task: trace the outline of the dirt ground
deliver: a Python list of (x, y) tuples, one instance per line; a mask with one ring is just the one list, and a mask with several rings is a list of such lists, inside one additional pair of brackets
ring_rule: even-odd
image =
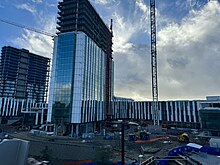
[[(95, 162), (98, 164), (113, 164), (109, 162), (117, 162), (121, 161), (121, 138), (110, 140), (104, 140), (102, 135), (95, 135), (95, 137), (91, 139), (74, 138), (66, 137), (39, 136), (33, 136), (27, 131), (20, 131), (13, 128), (8, 128), (7, 133), (8, 132), (11, 138), (17, 138), (26, 140), (30, 141), (29, 157), (34, 157), (41, 160), (47, 160), (51, 161), (55, 165), (60, 165), (69, 163), (73, 162), (77, 162), (90, 161)], [(168, 152), (173, 148), (185, 145), (184, 143), (179, 143), (177, 140), (177, 135), (172, 135), (164, 133), (162, 134), (151, 135), (150, 140), (141, 142), (128, 141), (128, 136), (129, 135), (125, 134), (125, 158), (126, 162), (131, 163), (137, 161), (139, 155), (143, 155), (142, 160), (145, 160), (152, 156), (156, 158), (161, 159), (167, 156)], [(194, 142), (198, 144), (205, 145), (209, 144), (207, 140), (201, 140), (197, 138), (195, 134), (189, 134), (190, 138), (190, 142)]]

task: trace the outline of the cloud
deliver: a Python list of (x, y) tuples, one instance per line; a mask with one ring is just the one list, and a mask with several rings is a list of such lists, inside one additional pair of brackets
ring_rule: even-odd
[(32, 2), (37, 3), (38, 3), (38, 4), (43, 2), (43, 0), (32, 0)]
[(14, 44), (19, 46), (20, 47), (25, 48), (36, 54), (47, 57), (51, 57), (52, 49), (52, 39), (46, 36), (44, 36), (40, 34), (28, 31), (29, 30), (25, 30), (25, 33), (20, 37), (16, 38), (13, 42)]
[(110, 2), (108, 1), (110, 0), (95, 0), (95, 3), (105, 5)]
[(150, 89), (148, 84), (151, 84), (150, 66), (150, 57), (149, 46), (145, 45), (133, 45), (126, 50), (128, 51), (122, 52), (117, 52), (115, 56), (114, 55), (115, 69), (115, 95), (118, 96), (129, 98), (133, 98), (137, 100), (147, 100), (151, 97), (149, 97), (149, 93), (151, 93), (151, 89)]
[[(151, 78), (149, 73), (151, 72), (150, 67), (150, 60), (149, 41), (150, 28), (149, 19), (150, 9), (145, 0), (123, 1), (107, 1), (110, 3), (102, 6), (102, 10), (106, 10), (104, 11), (113, 14), (109, 16), (106, 19), (113, 18), (114, 21), (113, 26), (114, 39), (113, 37), (113, 45), (115, 68), (115, 95), (123, 97), (133, 98), (137, 100), (145, 100), (150, 98), (151, 90)], [(165, 20), (161, 15), (160, 17), (161, 22), (165, 23), (168, 19)], [(160, 16), (159, 11), (156, 10), (157, 15)]]
[[(27, 30), (24, 30), (24, 33), (19, 37), (12, 41), (14, 44), (21, 48), (25, 48), (28, 49), (32, 52), (46, 57), (52, 57), (52, 50), (53, 44), (52, 37), (47, 36), (42, 34)], [(43, 31), (47, 32), (51, 34), (55, 34), (56, 30), (56, 15), (51, 14), (47, 13), (49, 12), (44, 10), (40, 10), (37, 12), (38, 14), (33, 16), (37, 23), (36, 27), (42, 31)]]
[(191, 10), (197, 10), (204, 6), (206, 4), (207, 4), (208, 1), (211, 1), (209, 0), (176, 0), (175, 2), (176, 6), (178, 6), (180, 10), (186, 10), (184, 11)]
[(132, 47), (133, 43), (132, 42), (132, 38), (137, 35), (141, 31), (146, 31), (149, 24), (149, 16), (148, 18), (149, 13), (149, 9), (146, 4), (144, 4), (143, 0), (139, 0), (131, 2), (130, 2), (128, 7), (128, 11), (124, 11), (124, 4), (122, 3), (116, 7), (115, 11), (113, 13), (112, 17), (114, 21), (114, 39), (113, 37), (114, 42), (113, 46), (114, 52), (127, 52), (128, 49)]
[[(174, 99), (188, 99), (205, 98), (206, 95), (219, 95), (220, 87), (219, 67), (220, 61), (220, 47), (219, 43), (220, 39), (220, 6), (218, 2), (210, 2), (207, 4), (199, 7), (189, 7), (190, 11), (183, 17), (176, 21), (170, 17), (166, 17), (157, 9), (157, 15), (158, 33), (157, 37), (158, 41), (158, 66), (159, 96), (159, 100)], [(105, 19), (114, 18), (114, 42), (113, 47), (114, 51), (115, 73), (115, 95), (129, 98), (133, 98), (137, 100), (151, 100), (151, 69), (150, 42), (149, 7), (144, 0), (124, 1), (111, 0), (106, 3), (103, 0), (102, 10), (111, 15), (106, 16), (102, 15)], [(50, 57), (52, 52), (52, 48), (53, 44), (51, 38), (46, 37), (33, 32), (25, 31), (25, 34), (13, 41), (22, 47), (27, 48), (38, 54)], [(51, 33), (55, 33), (56, 22), (55, 16), (44, 12), (37, 12), (41, 14), (34, 17), (39, 21), (38, 25), (40, 29), (47, 31)], [(186, 0), (183, 5), (188, 6)]]
[[(176, 22), (171, 22), (176, 19), (167, 18), (160, 14), (160, 11), (157, 10), (158, 38), (158, 69), (159, 91), (159, 100), (174, 99), (200, 99), (205, 98), (206, 95), (219, 95), (220, 88), (218, 84), (220, 83), (220, 78), (217, 76), (219, 71), (220, 53), (220, 47), (219, 43), (220, 37), (220, 18), (220, 7), (218, 2), (211, 2), (201, 6), (201, 2), (197, 2), (197, 8), (195, 3), (191, 2), (190, 11), (187, 15)], [(124, 97), (133, 98), (137, 100), (148, 100), (151, 96), (151, 69), (150, 58), (149, 39), (149, 31), (150, 27), (149, 22), (149, 7), (142, 0), (136, 0), (135, 3), (134, 8), (126, 6), (127, 13), (119, 6), (115, 10), (113, 16), (115, 24), (114, 27), (114, 42), (115, 80), (115, 95)], [(135, 43), (133, 39), (139, 37), (139, 43)], [(141, 38), (142, 36), (146, 36), (146, 38)], [(132, 9), (132, 13), (128, 11)]]
[(57, 5), (55, 4), (49, 4), (49, 7), (57, 7)]
[(149, 7), (145, 4), (143, 0), (139, 0), (135, 2), (137, 3), (136, 4), (143, 12), (144, 13), (148, 13), (149, 11)]
[(22, 3), (24, 4), (20, 4), (16, 6), (18, 9), (22, 9), (27, 11), (33, 14), (37, 13), (36, 12), (36, 11), (35, 7), (27, 3)]
[[(136, 100), (149, 100), (151, 97), (151, 81), (150, 50), (149, 45), (150, 37), (149, 39), (150, 31), (150, 15), (150, 9), (145, 0), (137, 0), (133, 1), (128, 1), (128, 3), (120, 3), (113, 7), (113, 12), (112, 17), (114, 21), (114, 27), (113, 29), (114, 33), (113, 44), (115, 68), (115, 95), (122, 97), (133, 98)], [(170, 20), (161, 16), (158, 10), (156, 10), (157, 15), (162, 23)]]
[(210, 1), (210, 0), (203, 1), (199, 0), (187, 0), (187, 5), (186, 6), (193, 9), (197, 8), (198, 9), (199, 8)]
[(220, 53), (220, 47), (219, 43), (220, 37), (220, 18), (219, 20), (220, 12), (220, 6), (218, 2), (210, 2), (199, 10), (192, 10), (188, 16), (182, 20), (180, 24), (173, 23), (159, 31), (158, 36), (159, 41), (158, 44), (159, 74), (160, 94), (163, 98), (203, 98), (207, 95), (219, 95), (220, 87), (219, 88), (220, 78), (217, 76), (219, 71)]

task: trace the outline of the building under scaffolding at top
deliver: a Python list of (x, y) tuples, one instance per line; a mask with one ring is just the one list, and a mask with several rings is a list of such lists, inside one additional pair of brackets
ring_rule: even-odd
[[(25, 119), (23, 117), (26, 115), (22, 114), (23, 110), (27, 111), (25, 107), (30, 105), (35, 106), (35, 104), (41, 104), (44, 106), (46, 105), (48, 88), (50, 59), (45, 57), (34, 54), (25, 49), (19, 49), (8, 46), (4, 46), (2, 50), (0, 61), (0, 123), (6, 124), (9, 123), (13, 123), (13, 121), (19, 121), (22, 116), (23, 123)], [(31, 114), (27, 114), (26, 119), (31, 121), (36, 115)]]
[(113, 88), (112, 87), (113, 80), (112, 76), (113, 72), (112, 45), (112, 22), (110, 27), (107, 27), (91, 4), (88, 0), (64, 0), (59, 2), (58, 7), (59, 10), (57, 20), (58, 29), (57, 35), (54, 40), (55, 41), (54, 48), (52, 69), (48, 109), (49, 109), (47, 121), (60, 125), (64, 125), (70, 132), (78, 134), (79, 130), (84, 130), (88, 128), (88, 123), (93, 124), (112, 117), (111, 106)]
[(34, 54), (25, 49), (19, 49), (8, 46), (2, 48), (0, 64), (0, 97), (7, 97), (18, 99), (28, 99), (33, 100), (36, 102), (46, 102), (47, 100), (48, 85), (49, 77), (49, 67), (50, 59), (45, 57)]

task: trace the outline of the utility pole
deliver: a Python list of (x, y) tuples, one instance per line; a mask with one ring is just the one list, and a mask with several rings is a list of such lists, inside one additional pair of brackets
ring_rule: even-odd
[(121, 126), (121, 136), (122, 134), (121, 139), (121, 146), (122, 144), (121, 150), (122, 148), (121, 153), (121, 157), (122, 165), (125, 165), (125, 157), (124, 144), (124, 128), (125, 124), (124, 121), (122, 121)]
[(151, 62), (152, 80), (152, 98), (153, 96), (152, 109), (153, 113), (154, 125), (159, 125), (159, 114), (158, 97), (158, 88), (157, 71), (157, 57), (156, 40), (156, 19), (155, 4), (155, 0), (150, 0), (150, 14), (151, 32)]
[(120, 122), (121, 126), (121, 161), (122, 165), (125, 165), (126, 164), (125, 159), (125, 141), (124, 136), (125, 138), (125, 131), (124, 133), (125, 129), (125, 125), (126, 126), (130, 125), (139, 126), (139, 124), (134, 122), (127, 122), (123, 120)]

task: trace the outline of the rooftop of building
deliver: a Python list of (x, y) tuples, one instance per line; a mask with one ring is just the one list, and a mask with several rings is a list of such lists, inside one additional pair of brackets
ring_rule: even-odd
[(9, 49), (22, 52), (27, 53), (30, 55), (40, 58), (50, 61), (50, 58), (42, 56), (43, 55), (40, 55), (33, 53), (28, 50), (24, 48), (21, 48), (21, 49), (10, 46), (4, 46), (3, 48), (2, 46), (2, 51), (5, 49)]
[(56, 34), (71, 32), (76, 32), (81, 31), (83, 32), (91, 38), (101, 49), (111, 57), (112, 57), (112, 39), (113, 35), (111, 29), (105, 24), (100, 16), (91, 3), (87, 0), (79, 0), (81, 1), (73, 0), (64, 0), (61, 2), (59, 2), (58, 7), (59, 10), (57, 19), (58, 19), (57, 23), (57, 27), (58, 33)]

